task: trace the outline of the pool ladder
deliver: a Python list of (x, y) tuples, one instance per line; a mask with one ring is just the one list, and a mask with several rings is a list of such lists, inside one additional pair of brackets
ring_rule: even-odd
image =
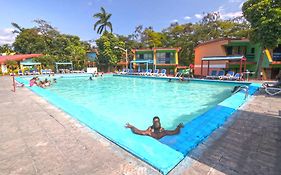
[(246, 99), (248, 97), (249, 91), (249, 87), (245, 85), (243, 85), (241, 86), (234, 91), (233, 93), (236, 93), (240, 91), (241, 90), (245, 91), (245, 95), (244, 99)]

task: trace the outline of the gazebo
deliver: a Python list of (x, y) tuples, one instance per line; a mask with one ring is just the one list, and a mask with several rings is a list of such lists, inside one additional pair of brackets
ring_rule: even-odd
[(71, 62), (55, 62), (56, 72), (58, 72), (58, 66), (61, 65), (71, 65), (71, 70), (73, 70), (73, 63)]
[(39, 62), (35, 62), (35, 61), (31, 59), (26, 59), (28, 60), (21, 61), (20, 64), (21, 68), (24, 66), (40, 66), (41, 68), (41, 63)]
[(244, 64), (244, 73), (246, 70), (246, 60), (247, 60), (245, 56), (215, 56), (213, 57), (203, 57), (201, 60), (201, 76), (203, 76), (203, 65), (204, 61), (207, 61), (207, 74), (209, 73), (210, 63), (212, 61), (222, 61), (233, 62), (237, 62), (239, 65), (239, 70), (241, 74), (242, 72), (242, 68)]
[[(132, 64), (134, 63), (140, 65), (138, 64), (144, 63), (142, 64), (146, 64), (146, 71), (148, 71), (148, 66), (149, 64), (153, 64), (153, 60), (132, 60), (134, 61), (130, 61), (130, 68), (132, 68)], [(140, 66), (138, 66), (138, 69), (141, 69), (140, 68)], [(139, 70), (137, 70), (139, 71), (141, 70)]]

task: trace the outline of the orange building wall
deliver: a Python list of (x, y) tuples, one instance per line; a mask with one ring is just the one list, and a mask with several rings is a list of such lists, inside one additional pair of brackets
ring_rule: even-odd
[[(228, 40), (223, 40), (221, 41), (212, 42), (208, 43), (199, 45), (195, 48), (195, 57), (194, 64), (195, 62), (194, 74), (196, 75), (200, 75), (201, 73), (201, 60), (203, 57), (216, 56), (226, 56), (226, 52), (224, 46), (222, 45), (228, 44)], [(221, 65), (225, 65), (225, 61), (213, 61), (211, 62), (210, 63), (210, 67), (209, 71), (211, 71), (215, 69), (217, 69), (218, 70), (223, 68), (212, 68), (212, 66)], [(203, 70), (203, 75), (207, 75), (207, 61), (204, 61)]]

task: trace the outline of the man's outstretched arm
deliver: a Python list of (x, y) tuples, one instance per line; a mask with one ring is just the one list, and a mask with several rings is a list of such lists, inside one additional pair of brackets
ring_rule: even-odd
[(125, 126), (126, 128), (130, 128), (133, 133), (141, 135), (150, 135), (149, 128), (146, 130), (140, 130), (132, 125), (131, 126), (128, 122)]
[(165, 135), (174, 135), (179, 133), (181, 128), (183, 128), (184, 127), (182, 123), (180, 123), (175, 130), (165, 130), (164, 133), (165, 131)]

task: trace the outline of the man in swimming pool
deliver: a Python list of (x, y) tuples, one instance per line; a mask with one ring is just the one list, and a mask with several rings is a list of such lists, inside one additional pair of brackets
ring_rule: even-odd
[(153, 119), (153, 125), (151, 126), (146, 130), (140, 130), (133, 126), (128, 123), (124, 126), (127, 128), (130, 128), (133, 133), (140, 135), (145, 135), (150, 136), (156, 139), (159, 139), (167, 135), (174, 135), (179, 133), (181, 128), (183, 128), (183, 124), (181, 123), (179, 124), (175, 130), (166, 130), (163, 128), (161, 126), (160, 120), (158, 116), (155, 116)]

